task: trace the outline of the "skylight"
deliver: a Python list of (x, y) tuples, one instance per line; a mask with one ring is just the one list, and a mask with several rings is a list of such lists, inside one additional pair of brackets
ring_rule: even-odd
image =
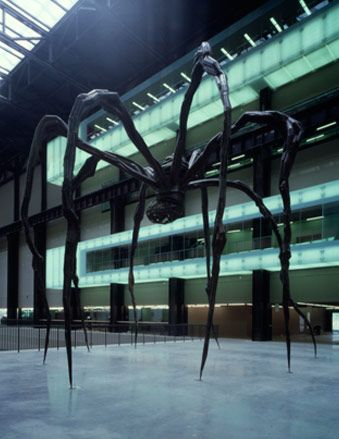
[(27, 52), (33, 49), (38, 42), (47, 34), (79, 0), (0, 0), (0, 80), (5, 78), (16, 66), (24, 57)]

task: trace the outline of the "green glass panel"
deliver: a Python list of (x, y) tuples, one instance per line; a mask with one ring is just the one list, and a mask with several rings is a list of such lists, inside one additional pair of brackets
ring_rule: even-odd
[(291, 76), (288, 72), (283, 69), (281, 69), (273, 73), (266, 75), (265, 78), (273, 89), (276, 89), (288, 83), (292, 80)]
[[(303, 21), (278, 34), (266, 43), (255, 48), (231, 62), (225, 67), (228, 78), (233, 108), (251, 101), (252, 97), (256, 97), (257, 80), (263, 78), (274, 89), (284, 85), (294, 79), (299, 78), (313, 70), (339, 58), (339, 2), (333, 2), (325, 11), (312, 15)], [(133, 117), (135, 124), (142, 136), (147, 138), (148, 145), (152, 146), (162, 141), (175, 137), (175, 130), (169, 130), (167, 126), (178, 122), (180, 108), (186, 87)], [(219, 100), (218, 90), (213, 79), (205, 76), (192, 104), (191, 114), (188, 126), (191, 128), (216, 116), (222, 112), (222, 108), (215, 105)], [(110, 150), (127, 156), (135, 153), (135, 149), (128, 138), (121, 124), (92, 141), (93, 145), (102, 150)], [(58, 184), (62, 178), (63, 148), (51, 142), (54, 146), (48, 148), (48, 180)], [(77, 159), (77, 170), (85, 159), (85, 155), (81, 153)], [(100, 164), (101, 168), (107, 164)], [(327, 48), (328, 54), (323, 50)]]
[(317, 17), (310, 21), (301, 31), (302, 42), (303, 50), (306, 51), (313, 48), (315, 46), (319, 46), (319, 42), (323, 39), (324, 35), (324, 18)]
[[(134, 273), (136, 283), (164, 281), (171, 277), (188, 278), (200, 278), (206, 276), (206, 262), (204, 257), (179, 261), (173, 261), (151, 264), (147, 266), (135, 266)], [(278, 249), (269, 248), (267, 249), (241, 252), (222, 256), (220, 266), (220, 276), (227, 276), (237, 274), (250, 274), (253, 269), (265, 269), (269, 271), (280, 271)], [(291, 270), (335, 266), (339, 266), (339, 241), (324, 241), (313, 244), (304, 244), (292, 245)], [(128, 268), (110, 270), (94, 274), (80, 276), (80, 287), (82, 288), (105, 285), (116, 282), (127, 284), (128, 276)], [(47, 250), (47, 271), (46, 280), (47, 288), (62, 289), (62, 253), (59, 249)], [(55, 270), (49, 270), (53, 264)]]
[(284, 64), (288, 63), (292, 60), (301, 55), (302, 48), (301, 29), (297, 27), (294, 31), (287, 34), (281, 40), (281, 58)]
[(304, 58), (299, 58), (299, 59), (291, 63), (286, 66), (287, 71), (291, 74), (291, 76), (295, 79), (300, 77), (303, 76), (311, 71), (311, 67)]
[(332, 58), (327, 48), (325, 47), (317, 50), (306, 56), (307, 59), (313, 68), (316, 69), (321, 67), (331, 62)]
[(263, 49), (261, 59), (262, 70), (265, 72), (269, 71), (277, 65), (279, 65), (281, 59), (280, 48), (280, 44), (277, 42), (272, 42), (272, 43), (268, 45)]

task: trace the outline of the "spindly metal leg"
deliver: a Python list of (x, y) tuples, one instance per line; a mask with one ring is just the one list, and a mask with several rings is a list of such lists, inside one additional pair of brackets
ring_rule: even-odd
[(24, 195), (21, 208), (21, 216), (24, 228), (26, 241), (29, 248), (32, 254), (33, 261), (32, 262), (33, 269), (37, 277), (37, 291), (42, 297), (45, 312), (47, 317), (46, 334), (44, 346), (44, 350), (43, 363), (47, 362), (46, 361), (49, 344), (49, 340), (51, 321), (51, 316), (47, 299), (45, 279), (43, 275), (44, 271), (44, 261), (36, 247), (32, 235), (30, 225), (28, 219), (28, 215), (34, 179), (34, 171), (42, 156), (48, 142), (53, 138), (57, 136), (61, 136), (66, 137), (67, 133), (67, 126), (63, 120), (57, 116), (49, 115), (42, 118), (36, 128), (34, 133), (28, 161), (27, 168), (26, 183)]
[[(118, 94), (107, 90), (93, 90), (86, 94), (81, 94), (77, 96), (75, 103), (72, 108), (69, 120), (69, 128), (73, 133), (69, 132), (69, 140), (71, 135), (74, 139), (78, 138), (78, 129), (82, 119), (90, 110), (93, 110), (99, 106), (105, 111), (116, 115), (121, 121), (129, 138), (153, 169), (157, 181), (161, 182), (165, 187), (168, 182), (168, 179), (158, 161), (154, 158), (145, 142), (137, 130), (131, 117), (121, 100)], [(148, 173), (139, 166), (138, 169), (141, 175)], [(137, 168), (137, 164), (130, 161), (134, 168)], [(84, 142), (83, 146), (90, 146)], [(79, 142), (79, 146), (82, 150), (81, 143)], [(94, 148), (94, 152), (99, 151)], [(102, 156), (98, 158), (102, 159)]]
[(230, 134), (231, 120), (231, 109), (230, 104), (224, 113), (224, 126), (221, 146), (220, 151), (220, 161), (219, 194), (215, 220), (212, 244), (212, 267), (210, 287), (210, 299), (207, 323), (200, 370), (200, 380), (201, 380), (204, 367), (207, 358), (209, 345), (210, 334), (213, 322), (213, 318), (216, 298), (216, 292), (218, 279), (220, 268), (220, 260), (226, 241), (226, 231), (223, 222), (223, 218), (226, 201), (226, 188), (227, 172), (228, 150)]
[(139, 201), (134, 217), (134, 224), (132, 240), (130, 251), (129, 264), (129, 274), (128, 285), (132, 303), (133, 307), (134, 320), (135, 324), (135, 347), (137, 346), (138, 326), (137, 316), (136, 309), (136, 303), (134, 291), (134, 272), (133, 274), (134, 260), (135, 253), (137, 246), (138, 238), (140, 227), (141, 222), (144, 216), (145, 207), (146, 185), (142, 184), (139, 195)]
[[(206, 258), (206, 270), (207, 274), (206, 293), (208, 298), (208, 302), (210, 302), (210, 284), (211, 280), (210, 253), (210, 232), (209, 228), (208, 205), (208, 196), (206, 187), (202, 187), (201, 190), (202, 209), (203, 223), (204, 235), (204, 239)], [(217, 336), (213, 322), (212, 323), (212, 333), (219, 349), (220, 349), (220, 345)]]

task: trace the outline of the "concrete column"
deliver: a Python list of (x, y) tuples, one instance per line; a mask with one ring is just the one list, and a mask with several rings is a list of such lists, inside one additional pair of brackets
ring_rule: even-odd
[(110, 323), (115, 324), (119, 321), (124, 321), (128, 319), (126, 319), (127, 313), (127, 307), (125, 306), (124, 291), (125, 287), (121, 284), (112, 283), (110, 286)]
[(45, 280), (46, 272), (46, 223), (42, 223), (34, 226), (33, 231), (35, 245), (37, 249), (43, 258), (42, 271), (41, 275), (43, 280), (42, 284), (40, 284), (37, 273), (34, 270), (33, 275), (33, 319), (35, 324), (38, 324), (41, 319), (45, 319), (47, 317), (45, 311), (44, 295), (46, 294), (46, 284)]
[[(127, 308), (125, 305), (124, 292), (124, 285), (120, 284), (112, 283), (110, 286), (110, 323), (113, 324), (117, 323), (119, 321), (123, 321), (128, 319), (128, 315)], [(118, 197), (110, 202), (111, 222), (111, 233), (117, 233), (123, 231), (125, 226), (125, 197)], [(113, 249), (112, 254), (114, 265), (118, 267), (119, 249), (118, 247)]]
[(18, 231), (7, 236), (7, 319), (17, 319), (18, 301), (18, 295), (19, 291), (18, 286), (18, 278), (19, 256), (19, 241), (20, 235)]
[[(168, 292), (169, 314), (169, 325), (187, 324), (187, 309), (185, 306), (185, 282), (183, 279), (175, 278), (170, 278), (168, 282)], [(175, 329), (170, 327), (170, 333), (173, 335), (179, 335), (183, 334), (182, 328)]]
[(272, 340), (272, 315), (270, 299), (270, 273), (265, 270), (254, 270), (252, 276), (252, 341), (263, 341)]

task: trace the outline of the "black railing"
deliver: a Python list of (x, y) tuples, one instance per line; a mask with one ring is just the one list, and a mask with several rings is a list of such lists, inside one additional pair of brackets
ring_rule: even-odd
[[(137, 344), (175, 342), (180, 341), (184, 342), (196, 339), (202, 339), (205, 335), (206, 325), (198, 324), (181, 324), (171, 325), (166, 323), (148, 322), (142, 322), (138, 323), (137, 328), (135, 324), (130, 322), (120, 322), (116, 324), (109, 324), (105, 322), (86, 321), (86, 327), (89, 346), (100, 345), (104, 346), (113, 345), (129, 344), (134, 345), (136, 330), (137, 329)], [(30, 325), (24, 320), (9, 320), (7, 325), (0, 325), (0, 351), (14, 350), (20, 352), (20, 350), (30, 349), (43, 350), (44, 346), (46, 334), (46, 324), (36, 325)], [(62, 321), (53, 321), (50, 331), (49, 347), (58, 349), (65, 346), (64, 330)], [(72, 326), (72, 344), (73, 348), (86, 345), (84, 331), (80, 322), (75, 322)], [(215, 326), (215, 333), (218, 337), (218, 326)]]

